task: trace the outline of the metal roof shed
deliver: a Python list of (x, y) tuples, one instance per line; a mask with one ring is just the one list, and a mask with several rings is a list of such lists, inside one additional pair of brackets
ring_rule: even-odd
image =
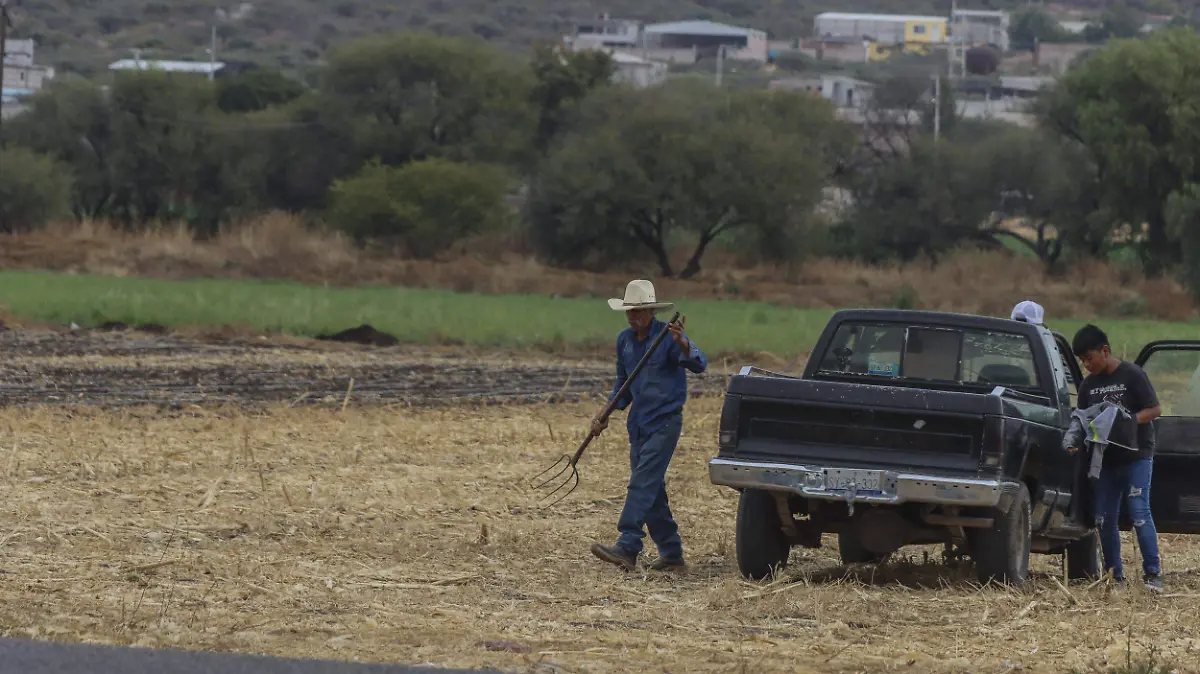
[(654, 24), (647, 25), (644, 30), (647, 34), (668, 35), (678, 35), (712, 37), (735, 37), (748, 38), (753, 32), (749, 29), (708, 21), (695, 20)]
[(226, 64), (218, 61), (214, 63), (194, 61), (163, 61), (125, 59), (114, 62), (109, 66), (109, 70), (161, 70), (167, 72), (181, 72), (203, 74), (214, 74), (224, 68)]

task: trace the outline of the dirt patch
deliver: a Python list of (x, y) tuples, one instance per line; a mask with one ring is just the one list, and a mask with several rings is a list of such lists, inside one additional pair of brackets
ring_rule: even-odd
[[(10, 332), (0, 334), (0, 347), (8, 356), (0, 362), (0, 405), (89, 404), (106, 406), (287, 403), (294, 405), (388, 404), (425, 405), (457, 403), (538, 402), (597, 398), (609, 393), (613, 384), (612, 365), (605, 361), (584, 361), (545, 357), (515, 358), (501, 354), (473, 354), (439, 349), (334, 347), (261, 341), (204, 341), (182, 337), (115, 332)], [(726, 381), (719, 374), (692, 377), (693, 394), (720, 394)]]
[(353, 328), (348, 329), (329, 335), (317, 335), (318, 340), (388, 347), (397, 345), (399, 341), (396, 337), (388, 333), (380, 331), (367, 323)]

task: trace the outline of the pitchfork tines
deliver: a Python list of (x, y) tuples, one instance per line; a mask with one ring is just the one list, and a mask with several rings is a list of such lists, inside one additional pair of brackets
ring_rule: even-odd
[[(566, 498), (578, 487), (580, 478), (577, 466), (578, 460), (586, 447), (595, 436), (590, 433), (588, 437), (574, 455), (564, 454), (551, 466), (534, 477), (531, 482), (536, 482), (547, 474), (558, 469), (553, 475), (537, 484), (533, 488), (539, 490), (553, 484), (559, 484), (540, 501), (543, 506), (551, 506)], [(550, 502), (549, 499), (570, 484), (570, 488), (559, 497)]]

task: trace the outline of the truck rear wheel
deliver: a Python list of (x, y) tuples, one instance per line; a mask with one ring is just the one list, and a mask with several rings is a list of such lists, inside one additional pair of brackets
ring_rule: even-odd
[(773, 496), (766, 491), (745, 489), (740, 496), (736, 524), (735, 548), (739, 571), (747, 578), (757, 580), (770, 576), (774, 570), (786, 566), (791, 547), (782, 529), (782, 525)]
[(1099, 542), (1099, 537), (1096, 531), (1092, 532), (1076, 541), (1069, 543), (1066, 548), (1066, 564), (1068, 580), (1094, 580), (1100, 577), (1102, 569), (1102, 554)]
[(1007, 511), (996, 513), (995, 522), (991, 529), (973, 529), (972, 553), (980, 582), (985, 584), (994, 581), (1021, 587), (1028, 579), (1030, 558), (1032, 545), (1030, 496), (1027, 487), (1021, 483)]

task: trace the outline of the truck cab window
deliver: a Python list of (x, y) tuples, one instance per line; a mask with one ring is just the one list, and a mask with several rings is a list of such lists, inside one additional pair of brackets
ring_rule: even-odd
[(840, 327), (821, 360), (821, 369), (825, 371), (865, 375), (900, 376), (900, 362), (905, 336), (905, 328), (901, 326), (892, 326), (845, 324)]
[(988, 387), (999, 385), (1022, 389), (1038, 389), (1041, 385), (1031, 343), (1027, 337), (1016, 334), (925, 326), (844, 324), (839, 327), (821, 359), (821, 370), (826, 373), (860, 375), (935, 382), (975, 384)]
[(963, 381), (1017, 388), (1039, 387), (1040, 383), (1031, 345), (1026, 337), (1009, 333), (968, 331), (964, 340), (963, 353)]

